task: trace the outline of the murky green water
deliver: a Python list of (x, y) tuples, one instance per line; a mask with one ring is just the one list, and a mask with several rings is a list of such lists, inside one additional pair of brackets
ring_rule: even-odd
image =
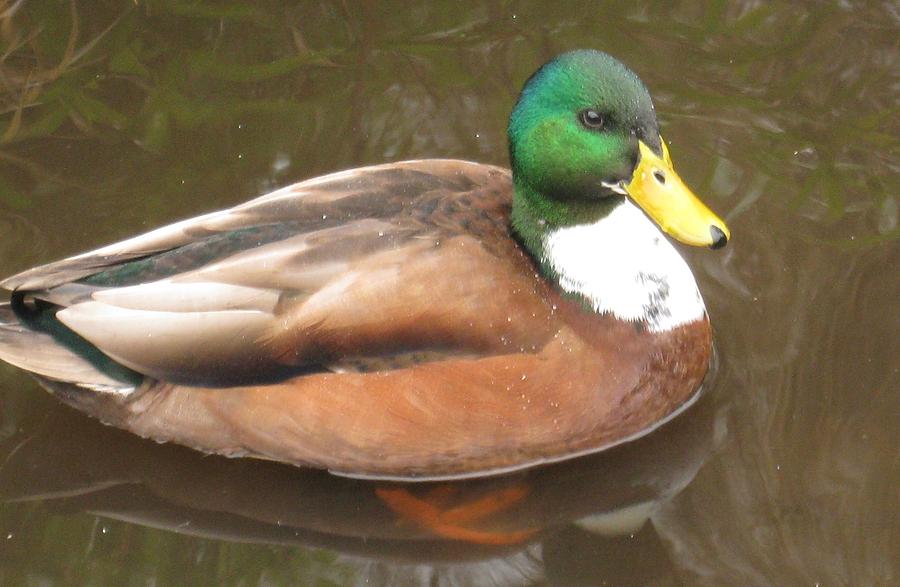
[[(895, 2), (781, 2), (617, 3), (299, 2), (123, 2), (6, 2), (0, 13), (0, 274), (6, 275), (143, 231), (169, 221), (234, 204), (291, 181), (369, 163), (438, 156), (505, 164), (505, 118), (524, 79), (545, 59), (568, 48), (593, 47), (615, 54), (639, 73), (651, 89), (681, 175), (729, 222), (735, 240), (722, 252), (685, 250), (707, 301), (716, 334), (719, 363), (701, 403), (657, 434), (607, 455), (494, 481), (412, 489), (350, 481), (274, 465), (205, 457), (181, 448), (144, 442), (67, 410), (16, 369), (0, 364), (0, 584), (585, 585), (887, 585), (900, 583), (900, 479), (898, 159), (898, 10)], [(420, 505), (479, 506), (489, 494), (495, 505), (455, 526), (398, 516), (387, 504), (400, 495)]]

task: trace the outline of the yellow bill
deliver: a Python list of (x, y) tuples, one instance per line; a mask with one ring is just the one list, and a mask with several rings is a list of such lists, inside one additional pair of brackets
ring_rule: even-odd
[(629, 183), (624, 186), (627, 193), (665, 232), (683, 243), (696, 246), (708, 246), (712, 248), (721, 248), (730, 238), (730, 232), (724, 222), (700, 201), (683, 182), (674, 170), (665, 142), (662, 138), (663, 159), (656, 155), (644, 142), (640, 141), (640, 161)]

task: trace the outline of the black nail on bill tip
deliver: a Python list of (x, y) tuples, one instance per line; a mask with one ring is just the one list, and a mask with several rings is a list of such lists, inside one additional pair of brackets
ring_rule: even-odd
[(722, 230), (715, 226), (710, 226), (710, 231), (712, 238), (713, 242), (710, 246), (711, 249), (719, 249), (725, 246), (727, 242), (727, 238), (725, 234)]

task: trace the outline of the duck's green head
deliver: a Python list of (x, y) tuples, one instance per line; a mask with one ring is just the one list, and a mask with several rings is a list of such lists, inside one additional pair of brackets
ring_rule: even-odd
[(512, 220), (525, 241), (534, 240), (540, 227), (558, 227), (591, 222), (608, 214), (626, 195), (637, 204), (667, 233), (687, 244), (717, 248), (723, 246), (730, 236), (727, 226), (693, 195), (674, 171), (665, 143), (660, 136), (658, 123), (648, 90), (636, 75), (618, 60), (601, 51), (581, 50), (563, 54), (541, 67), (526, 83), (510, 117), (508, 132), (516, 193)]

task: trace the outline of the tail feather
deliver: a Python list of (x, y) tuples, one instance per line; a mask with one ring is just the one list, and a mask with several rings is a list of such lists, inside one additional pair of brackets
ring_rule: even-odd
[(133, 391), (142, 378), (139, 374), (123, 368), (104, 355), (92, 345), (63, 326), (55, 318), (55, 311), (50, 309), (18, 311), (10, 303), (0, 304), (0, 359), (44, 378), (71, 384), (94, 391), (122, 394)]

